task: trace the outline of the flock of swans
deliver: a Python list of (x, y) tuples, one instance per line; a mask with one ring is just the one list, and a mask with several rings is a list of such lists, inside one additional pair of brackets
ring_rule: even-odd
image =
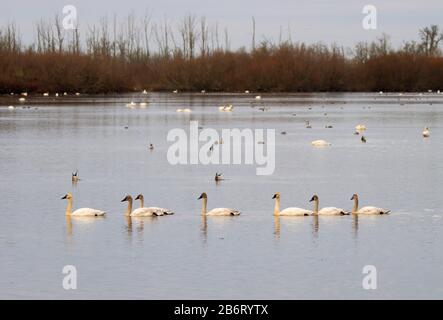
[[(351, 199), (355, 202), (351, 211), (345, 211), (344, 209), (335, 207), (326, 207), (319, 209), (319, 197), (315, 194), (309, 201), (314, 203), (313, 210), (304, 209), (296, 207), (289, 207), (280, 211), (280, 203), (281, 197), (280, 193), (275, 193), (272, 199), (275, 199), (274, 216), (316, 216), (320, 215), (329, 216), (336, 216), (353, 214), (372, 215), (381, 215), (390, 213), (390, 211), (379, 207), (371, 206), (366, 206), (359, 209), (359, 199), (357, 194), (354, 194)], [(120, 202), (127, 202), (127, 208), (124, 215), (128, 217), (155, 217), (175, 214), (174, 212), (165, 208), (155, 207), (144, 207), (144, 195), (140, 194), (134, 199), (129, 195), (125, 196)], [(72, 211), (73, 203), (73, 197), (70, 192), (61, 198), (68, 201), (65, 213), (67, 216), (71, 216), (86, 217), (84, 216), (95, 217), (104, 216), (106, 212), (102, 210), (87, 208), (82, 208)], [(235, 209), (225, 207), (212, 209), (208, 211), (207, 207), (208, 197), (204, 191), (197, 200), (202, 200), (202, 207), (201, 214), (204, 216), (239, 216), (241, 212)], [(133, 200), (140, 200), (140, 207), (133, 210)]]

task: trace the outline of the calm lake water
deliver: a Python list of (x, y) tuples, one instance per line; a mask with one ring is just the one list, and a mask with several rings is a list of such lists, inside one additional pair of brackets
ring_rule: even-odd
[[(334, 299), (443, 298), (443, 95), (431, 94), (378, 95), (374, 94), (329, 94), (265, 95), (258, 102), (253, 94), (161, 94), (108, 96), (28, 97), (25, 103), (18, 103), (18, 97), (2, 97), (0, 101), (0, 298), (64, 299), (97, 298), (172, 299), (296, 299), (315, 298)], [(189, 130), (189, 120), (197, 120), (202, 128), (259, 128), (276, 130), (276, 165), (274, 175), (256, 176), (256, 165), (170, 165), (165, 155), (171, 143), (166, 140), (167, 132), (175, 127)], [(359, 193), (361, 205), (372, 205), (392, 209), (392, 215), (371, 217), (292, 217), (273, 218), (274, 192), (281, 192), (282, 207), (297, 206), (311, 209), (310, 197), (316, 193), (320, 198), (320, 206), (335, 206), (351, 210), (353, 193)], [(123, 214), (127, 204), (119, 201), (126, 195), (144, 193), (146, 205), (161, 206), (176, 211), (174, 216), (126, 220)], [(65, 218), (66, 201), (59, 199), (68, 192), (74, 195), (74, 208), (89, 207), (107, 210), (105, 219)], [(243, 212), (239, 217), (201, 218), (199, 194), (208, 192), (208, 208), (230, 206)], [(362, 286), (364, 265), (374, 265), (377, 270), (377, 290), (365, 290)], [(77, 270), (77, 290), (65, 290), (62, 285), (64, 265), (74, 265)], [(365, 145), (353, 132), (359, 122), (367, 126)], [(325, 139), (333, 145), (321, 149), (312, 147), (310, 142), (317, 139)], [(131, 101), (149, 103), (145, 108), (129, 109), (125, 105)], [(234, 104), (234, 112), (218, 112), (218, 106), (227, 103)], [(75, 187), (71, 182), (71, 172), (77, 170), (81, 179)], [(214, 179), (215, 172), (222, 172), (226, 180), (216, 185)], [(430, 126), (431, 136), (426, 139), (420, 134), (425, 126)], [(176, 113), (177, 108), (191, 108), (192, 114)], [(305, 129), (305, 119), (310, 121), (312, 129)], [(150, 142), (156, 146), (154, 150), (147, 149)], [(7, 110), (11, 104), (16, 106), (15, 110)]]

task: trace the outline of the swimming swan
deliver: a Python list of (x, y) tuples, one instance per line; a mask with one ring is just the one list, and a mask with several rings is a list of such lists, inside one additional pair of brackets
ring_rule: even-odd
[(311, 144), (316, 147), (324, 147), (329, 146), (332, 144), (324, 140), (314, 140), (316, 141), (312, 141)]
[(66, 210), (66, 215), (69, 216), (103, 216), (105, 215), (105, 211), (95, 209), (87, 208), (82, 208), (78, 209), (73, 212), (72, 211), (72, 200), (73, 198), (71, 193), (69, 193), (60, 199), (66, 199), (68, 200), (68, 204)]
[(136, 215), (137, 212), (145, 211), (149, 211), (153, 212), (156, 216), (169, 215), (171, 215), (175, 213), (170, 210), (166, 209), (157, 207), (144, 207), (144, 196), (141, 194), (140, 194), (134, 199), (136, 200), (140, 200), (140, 208), (133, 211), (133, 215)]
[(202, 193), (198, 199), (203, 199), (202, 215), (207, 216), (235, 216), (240, 215), (240, 211), (228, 208), (217, 208), (210, 210), (212, 211), (207, 212), (207, 195), (206, 193)]
[(295, 207), (290, 207), (280, 211), (280, 193), (277, 192), (273, 197), (272, 199), (275, 199), (274, 215), (277, 216), (309, 216), (313, 214), (313, 212), (309, 210), (304, 209)]
[(360, 131), (364, 131), (366, 130), (366, 126), (362, 124), (358, 124), (355, 128), (355, 130)]
[(129, 195), (126, 196), (126, 197), (121, 200), (121, 202), (128, 202), (127, 210), (126, 210), (124, 215), (126, 216), (137, 217), (142, 217), (157, 216), (157, 215), (154, 211), (150, 210), (145, 210), (148, 208), (139, 208), (133, 211), (132, 209), (133, 203), (133, 198)]
[(319, 210), (319, 199), (317, 195), (315, 195), (311, 198), (310, 202), (314, 202), (314, 206), (313, 215), (348, 215), (349, 213), (344, 211), (343, 209), (334, 207), (326, 207)]
[(366, 206), (359, 209), (358, 206), (359, 202), (357, 194), (353, 194), (353, 195), (350, 200), (354, 200), (354, 205), (352, 211), (353, 214), (361, 214), (374, 215), (387, 214), (391, 211), (386, 209), (370, 206)]

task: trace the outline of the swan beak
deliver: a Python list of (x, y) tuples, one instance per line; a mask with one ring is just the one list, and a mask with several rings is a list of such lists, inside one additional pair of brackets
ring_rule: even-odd
[(64, 200), (62, 199), (67, 199), (67, 195), (64, 196), (60, 199)]
[(139, 194), (134, 200), (139, 200), (140, 198)]
[(315, 200), (313, 196), (309, 201), (310, 202), (314, 201)]
[(273, 194), (275, 195), (271, 198), (274, 199), (278, 196), (275, 194)]
[(354, 196), (353, 195), (350, 199), (350, 200), (354, 200)]
[(120, 201), (123, 202), (127, 201), (127, 197), (125, 197), (125, 198)]
[(202, 199), (202, 195), (197, 199), (198, 200)]

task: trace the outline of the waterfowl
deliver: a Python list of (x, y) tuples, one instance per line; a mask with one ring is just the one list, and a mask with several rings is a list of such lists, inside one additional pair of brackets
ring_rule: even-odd
[(20, 103), (21, 102), (25, 102), (27, 100), (23, 97), (22, 97), (18, 99)]
[(249, 90), (245, 90), (245, 92), (243, 93), (249, 94), (251, 92)]
[(222, 173), (217, 173), (216, 171), (215, 177), (216, 178), (214, 178), (216, 182), (223, 180), (225, 180), (221, 177), (222, 175)]
[(148, 94), (147, 90), (143, 90), (142, 93), (142, 94), (146, 94), (144, 95)]
[(126, 197), (121, 200), (121, 202), (128, 202), (128, 205), (124, 215), (128, 217), (129, 216), (145, 217), (152, 216), (156, 216), (158, 215), (154, 212), (156, 211), (148, 210), (142, 210), (145, 208), (140, 208), (133, 211), (132, 208), (133, 204), (133, 200), (131, 196), (129, 195), (126, 196)]
[(233, 105), (231, 104), (223, 106), (221, 106), (219, 107), (219, 111), (226, 112), (231, 112), (233, 109)]
[(311, 126), (309, 121), (305, 121), (305, 128), (309, 128), (309, 129), (313, 127)]
[(49, 92), (45, 92), (44, 94), (43, 92), (43, 96), (47, 96), (45, 97), (49, 96)]
[(206, 193), (202, 193), (198, 199), (202, 199), (203, 201), (202, 211), (202, 215), (207, 216), (236, 216), (240, 215), (240, 211), (228, 208), (217, 208), (210, 210), (212, 211), (207, 212), (207, 195)]
[(132, 101), (130, 103), (126, 104), (126, 107), (130, 108), (134, 108), (136, 105), (136, 103)]
[(314, 207), (313, 214), (316, 215), (348, 215), (349, 213), (344, 211), (343, 209), (334, 207), (326, 207), (319, 210), (319, 199), (317, 195), (315, 195), (311, 198), (310, 202), (314, 202)]
[(254, 98), (257, 100), (261, 100), (263, 98), (259, 95), (258, 95)]
[(182, 109), (177, 109), (176, 112), (182, 112), (189, 113), (192, 111), (190, 109), (186, 108)]
[(26, 96), (29, 94), (26, 92), (22, 92), (21, 94), (22, 96)]
[(77, 182), (79, 179), (78, 174), (78, 170), (76, 170), (73, 174), (72, 172), (71, 178), (72, 182)]
[(150, 142), (149, 149), (152, 150), (154, 149), (154, 145), (151, 143)]
[(170, 210), (158, 207), (144, 207), (144, 197), (141, 193), (134, 199), (140, 201), (140, 206), (139, 208), (132, 211), (131, 216), (149, 216), (156, 215), (154, 216), (172, 215), (175, 213)]
[(78, 92), (75, 93), (76, 96), (80, 96), (80, 93)]
[(178, 90), (173, 90), (174, 95), (175, 94), (178, 93)]
[(358, 206), (359, 204), (358, 195), (354, 193), (350, 200), (354, 200), (354, 205), (352, 211), (353, 214), (358, 214), (377, 215), (386, 214), (390, 213), (390, 210), (387, 210), (382, 208), (370, 206), (366, 206), (359, 209)]
[(367, 142), (365, 137), (363, 135), (361, 138), (361, 142), (364, 143), (366, 143)]
[(428, 127), (425, 127), (422, 133), (423, 137), (429, 137), (430, 135), (430, 131)]
[(14, 110), (15, 108), (15, 107), (11, 105), (12, 106), (8, 106), (9, 111), (10, 110)]
[(366, 126), (362, 124), (358, 124), (355, 128), (355, 130), (359, 131), (363, 131), (366, 130)]
[(278, 191), (273, 197), (272, 199), (275, 199), (274, 215), (277, 216), (309, 216), (313, 214), (313, 212), (309, 210), (304, 209), (295, 207), (290, 207), (280, 211), (280, 194)]
[(71, 193), (69, 193), (64, 196), (60, 199), (64, 199), (68, 200), (68, 204), (66, 210), (66, 215), (69, 216), (103, 216), (105, 215), (105, 211), (95, 209), (87, 208), (82, 208), (78, 209), (73, 212), (72, 211), (72, 200), (73, 198)]
[(329, 146), (332, 144), (324, 140), (314, 140), (316, 141), (312, 141), (311, 144), (316, 147), (324, 147)]
[(203, 94), (207, 92), (205, 90), (201, 90), (201, 94), (202, 92)]
[(326, 125), (325, 128), (333, 128), (333, 126), (331, 125)]
[(147, 105), (147, 103), (146, 102), (142, 102), (138, 104), (142, 107), (148, 106)]

